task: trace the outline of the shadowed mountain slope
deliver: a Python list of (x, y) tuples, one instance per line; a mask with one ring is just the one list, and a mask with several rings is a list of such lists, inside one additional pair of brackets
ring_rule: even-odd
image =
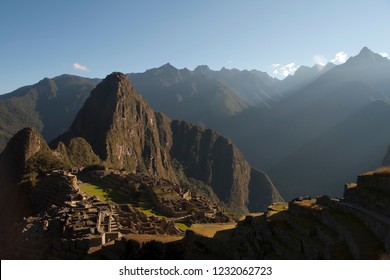
[(27, 126), (35, 128), (47, 141), (51, 140), (68, 129), (72, 121), (91, 91), (99, 81), (98, 79), (89, 79), (76, 76), (66, 75), (62, 75), (51, 79), (45, 78), (36, 84), (20, 88), (8, 94), (0, 95), (0, 151), (4, 149), (5, 145), (16, 132)]
[(355, 174), (374, 169), (380, 166), (383, 155), (385, 153), (390, 137), (390, 129), (382, 123), (390, 117), (390, 104), (382, 101), (376, 101), (360, 110), (342, 122), (281, 161), (270, 169), (269, 172), (278, 188), (284, 196), (290, 199), (303, 194), (306, 194), (314, 196), (324, 194), (335, 196), (340, 196), (342, 191), (339, 186), (346, 182), (352, 181)]

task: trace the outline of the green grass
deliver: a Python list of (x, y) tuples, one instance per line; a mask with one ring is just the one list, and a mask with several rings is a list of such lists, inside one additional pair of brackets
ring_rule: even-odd
[(152, 216), (160, 218), (168, 218), (165, 216), (161, 215), (154, 210), (156, 209), (152, 208), (136, 207), (136, 208), (142, 212), (147, 216), (150, 217)]
[(86, 182), (79, 186), (81, 191), (87, 194), (91, 195), (98, 196), (102, 202), (113, 202), (119, 204), (124, 204), (129, 203), (130, 199), (123, 196), (113, 189), (103, 184), (98, 183), (94, 183)]
[(128, 204), (136, 208), (150, 218), (152, 216), (160, 218), (167, 218), (166, 216), (160, 215), (152, 206), (151, 208), (145, 207), (140, 207), (135, 205), (131, 203), (130, 199), (123, 196), (113, 189), (102, 183), (97, 183), (85, 182), (79, 186), (81, 191), (87, 194), (99, 197), (102, 202), (113, 202), (119, 204)]
[(102, 188), (98, 186), (88, 183), (84, 183), (79, 186), (81, 191), (89, 195), (95, 196), (99, 197), (102, 202), (107, 202), (109, 201), (108, 196), (108, 192)]
[[(152, 216), (160, 218), (168, 218), (168, 217), (161, 215), (153, 208), (138, 207), (133, 205), (132, 206), (136, 208), (140, 211), (144, 213), (146, 216), (150, 217)], [(175, 223), (177, 227), (184, 231), (185, 231), (190, 227), (183, 223), (178, 222), (176, 223)]]
[(184, 223), (180, 223), (178, 222), (174, 224), (176, 225), (176, 226), (182, 230), (185, 231), (190, 227)]

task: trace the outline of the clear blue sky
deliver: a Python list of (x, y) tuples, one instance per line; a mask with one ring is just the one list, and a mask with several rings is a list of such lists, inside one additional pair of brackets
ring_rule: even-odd
[(343, 1), (255, 0), (195, 0), (155, 1), (141, 0), (70, 0), (66, 1), (54, 0), (0, 0), (0, 93), (9, 92), (21, 86), (34, 83), (45, 77), (53, 77), (65, 73), (91, 77), (103, 77), (112, 71), (133, 72), (142, 72), (149, 68), (158, 67), (168, 62), (178, 68), (193, 68), (201, 64), (207, 64), (211, 69), (230, 68), (263, 70), (271, 74), (277, 69), (280, 77), (284, 64), (294, 68), (300, 65), (313, 65), (315, 56), (318, 61), (331, 61), (338, 52), (342, 61), (347, 56), (356, 55), (362, 47), (367, 46), (373, 51), (390, 53), (390, 0)]

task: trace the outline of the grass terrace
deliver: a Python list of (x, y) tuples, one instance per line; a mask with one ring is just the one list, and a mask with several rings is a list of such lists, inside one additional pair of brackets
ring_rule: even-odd
[(287, 218), (288, 208), (288, 203), (284, 202), (279, 202), (281, 203), (275, 203), (268, 207), (266, 215), (268, 221), (284, 220)]
[(134, 240), (138, 242), (143, 243), (154, 241), (165, 243), (175, 242), (180, 240), (184, 238), (184, 236), (161, 235), (155, 235), (137, 234), (127, 234), (123, 237), (127, 240)]
[(210, 238), (227, 239), (232, 237), (234, 229), (235, 229), (236, 225), (236, 223), (228, 223), (224, 224), (194, 224), (188, 229), (194, 232), (195, 234)]
[[(97, 183), (85, 182), (79, 186), (81, 191), (89, 195), (96, 196), (103, 202), (113, 202), (119, 204), (129, 204), (145, 214), (146, 216), (150, 217), (152, 216), (160, 218), (167, 218), (166, 216), (162, 215), (156, 211), (154, 207), (148, 208), (150, 207), (139, 207), (130, 203), (130, 199), (124, 197), (117, 192), (113, 189), (102, 183)], [(184, 231), (186, 231), (189, 227), (187, 224), (178, 222), (177, 221), (176, 226)]]
[(113, 202), (119, 204), (125, 204), (130, 202), (129, 198), (127, 198), (121, 195), (116, 191), (105, 184), (97, 183), (86, 182), (79, 185), (81, 191), (89, 195), (91, 195), (99, 197), (102, 202)]
[(189, 229), (189, 226), (184, 223), (176, 222), (175, 225), (182, 230), (185, 231)]
[(322, 205), (316, 203), (316, 199), (312, 199), (310, 200), (294, 201), (293, 203), (302, 207), (310, 208), (311, 209), (316, 211), (320, 211), (324, 209), (325, 207)]

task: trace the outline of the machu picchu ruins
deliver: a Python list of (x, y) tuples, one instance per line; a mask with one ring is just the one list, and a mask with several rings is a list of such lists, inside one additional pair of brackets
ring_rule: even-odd
[[(36, 236), (44, 237), (56, 227), (56, 240), (50, 240), (60, 248), (54, 255), (60, 254), (64, 258), (81, 258), (97, 251), (110, 242), (117, 242), (130, 235), (135, 235), (156, 236), (176, 236), (180, 238), (184, 237), (185, 231), (177, 226), (177, 222), (189, 225), (196, 223), (214, 223), (229, 222), (229, 218), (224, 213), (224, 209), (219, 205), (214, 205), (205, 198), (192, 191), (187, 190), (167, 180), (140, 173), (131, 173), (122, 171), (104, 170), (83, 171), (78, 169), (65, 170), (55, 170), (43, 176), (38, 185), (31, 191), (31, 200), (35, 207), (41, 211), (39, 215), (30, 217), (24, 220), (24, 227), (22, 236), (24, 245), (27, 249), (29, 246), (27, 241)], [(98, 197), (82, 191), (83, 182), (78, 179), (78, 172), (81, 178), (114, 191), (126, 198), (128, 203), (116, 203), (112, 201), (103, 201)], [(14, 256), (25, 258), (30, 256), (24, 254), (25, 250)], [(152, 215), (144, 214), (149, 211), (154, 208)], [(38, 253), (34, 258), (39, 257)]]

